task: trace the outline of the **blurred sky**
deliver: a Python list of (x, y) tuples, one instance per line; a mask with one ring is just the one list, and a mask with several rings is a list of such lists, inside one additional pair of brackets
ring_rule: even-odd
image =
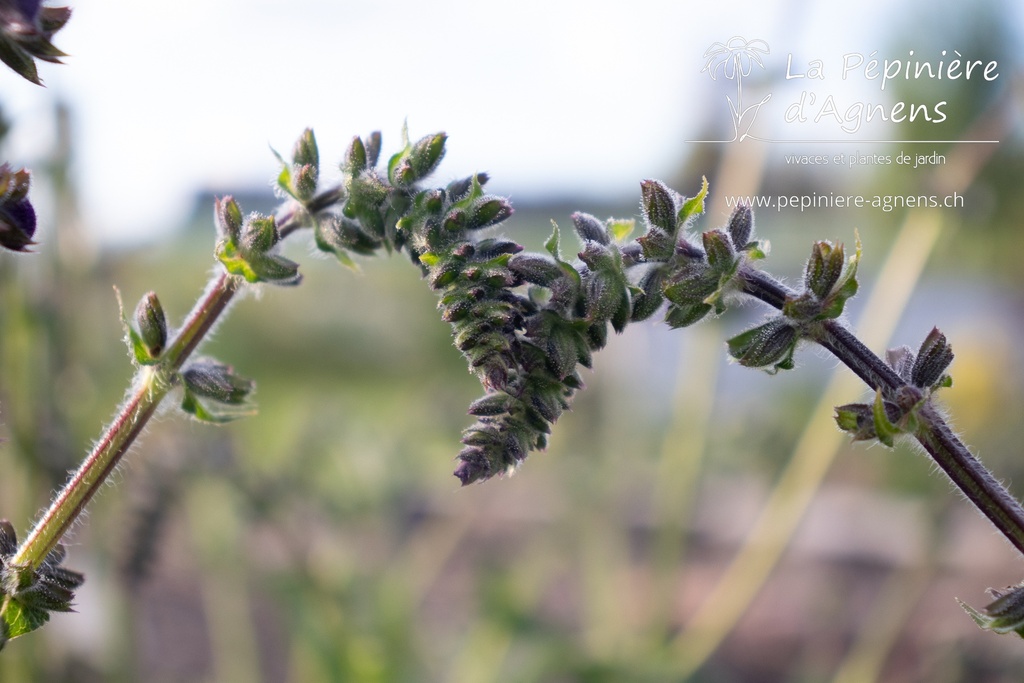
[[(729, 117), (723, 95), (730, 90), (701, 72), (707, 47), (736, 35), (768, 41), (776, 68), (787, 51), (810, 57), (881, 50), (928, 39), (912, 30), (930, 15), (971, 11), (952, 3), (896, 3), (886, 0), (837, 3), (767, 0), (752, 2), (603, 2), (523, 0), (512, 4), (463, 1), (332, 2), (325, 0), (186, 0), (170, 3), (83, 0), (73, 3), (73, 19), (54, 42), (71, 55), (64, 66), (40, 65), (47, 89), (36, 88), (4, 69), (0, 74), (0, 104), (15, 127), (6, 150), (10, 162), (30, 165), (53, 138), (49, 108), (55, 97), (68, 101), (74, 109), (77, 144), (74, 173), (81, 190), (86, 223), (104, 241), (155, 237), (184, 220), (197, 189), (222, 190), (269, 182), (276, 169), (269, 145), (285, 153), (304, 126), (315, 128), (325, 163), (339, 159), (351, 135), (382, 130), (387, 154), (395, 150), (404, 119), (413, 137), (444, 129), (451, 137), (440, 181), (482, 169), (492, 173), (492, 189), (513, 198), (539, 195), (634, 197), (640, 178), (669, 175), (691, 149), (684, 140), (701, 137), (711, 117)], [(1020, 7), (1006, 20), (1020, 25)]]

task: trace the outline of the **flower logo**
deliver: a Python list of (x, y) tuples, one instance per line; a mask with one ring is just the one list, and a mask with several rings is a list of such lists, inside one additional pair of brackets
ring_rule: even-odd
[(770, 93), (759, 102), (744, 108), (742, 103), (743, 93), (742, 83), (744, 77), (749, 76), (755, 63), (761, 68), (765, 68), (762, 56), (771, 53), (767, 43), (760, 39), (746, 40), (740, 36), (734, 36), (724, 43), (715, 42), (704, 53), (705, 63), (701, 72), (708, 72), (712, 79), (717, 81), (719, 74), (730, 80), (735, 80), (737, 89), (735, 101), (727, 94), (733, 119), (734, 133), (733, 141), (741, 141), (751, 136), (749, 131), (761, 106), (771, 99)]

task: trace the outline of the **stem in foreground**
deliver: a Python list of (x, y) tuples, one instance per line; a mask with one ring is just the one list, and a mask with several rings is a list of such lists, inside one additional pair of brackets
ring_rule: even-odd
[[(1012, 545), (1024, 555), (1024, 508), (969, 450), (956, 436), (932, 405), (926, 404), (918, 411), (918, 426), (913, 435), (953, 483), (998, 529)], [(836, 320), (828, 320), (821, 324), (813, 340), (828, 350), (870, 386), (888, 396), (907, 384), (893, 369), (859, 341), (852, 333)], [(765, 273), (745, 267), (740, 274), (745, 293), (781, 310), (787, 298), (795, 293)]]
[(131, 446), (172, 386), (171, 379), (225, 310), (239, 287), (239, 278), (223, 273), (215, 277), (169, 344), (165, 355), (159, 364), (141, 369), (130, 396), (83, 463), (56, 497), (22, 544), (11, 561), (12, 565), (33, 569), (38, 568), (77, 518)]

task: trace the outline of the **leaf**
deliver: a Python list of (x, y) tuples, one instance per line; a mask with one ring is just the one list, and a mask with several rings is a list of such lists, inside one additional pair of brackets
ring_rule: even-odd
[(631, 235), (635, 228), (636, 221), (633, 219), (613, 219), (608, 222), (607, 228), (616, 242), (623, 242)]
[(553, 231), (550, 237), (544, 242), (544, 248), (557, 260), (561, 262), (559, 242), (560, 238), (559, 233), (559, 228), (556, 222), (551, 220)]
[(704, 201), (708, 193), (709, 185), (706, 177), (702, 177), (702, 187), (699, 193), (694, 197), (684, 201), (678, 213), (678, 220), (679, 224), (684, 225), (689, 221), (705, 211)]
[(876, 390), (876, 395), (872, 411), (875, 433), (880, 442), (890, 447), (894, 447), (894, 437), (902, 431), (894, 424), (889, 419), (882, 396), (881, 390)]
[(257, 411), (252, 407), (231, 406), (213, 401), (206, 402), (202, 401), (192, 392), (185, 389), (181, 409), (199, 421), (214, 424), (224, 424), (238, 419), (255, 415)]
[(130, 323), (125, 312), (121, 295), (119, 290), (115, 285), (114, 289), (118, 304), (123, 329), (126, 335), (126, 340), (125, 340), (135, 362), (141, 365), (152, 365), (158, 362), (159, 359), (150, 355), (148, 348), (141, 336)]

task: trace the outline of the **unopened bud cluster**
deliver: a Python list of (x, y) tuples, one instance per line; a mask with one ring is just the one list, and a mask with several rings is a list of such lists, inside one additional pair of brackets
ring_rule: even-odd
[(16, 565), (11, 562), (17, 551), (17, 539), (13, 525), (6, 520), (0, 520), (0, 612), (0, 651), (8, 640), (38, 628), (48, 620), (51, 612), (71, 612), (74, 592), (84, 581), (83, 574), (66, 569), (62, 565), (65, 555), (64, 547), (58, 544), (37, 568)]
[(902, 433), (914, 433), (918, 425), (917, 414), (929, 401), (935, 391), (952, 385), (952, 378), (945, 372), (953, 359), (953, 352), (945, 336), (937, 328), (933, 328), (922, 343), (917, 353), (905, 346), (890, 350), (886, 353), (886, 361), (905, 384), (886, 395), (879, 389), (873, 404), (854, 403), (836, 407), (835, 419), (839, 427), (853, 436), (854, 440), (869, 440), (876, 439), (889, 446), (894, 446), (894, 437)]

